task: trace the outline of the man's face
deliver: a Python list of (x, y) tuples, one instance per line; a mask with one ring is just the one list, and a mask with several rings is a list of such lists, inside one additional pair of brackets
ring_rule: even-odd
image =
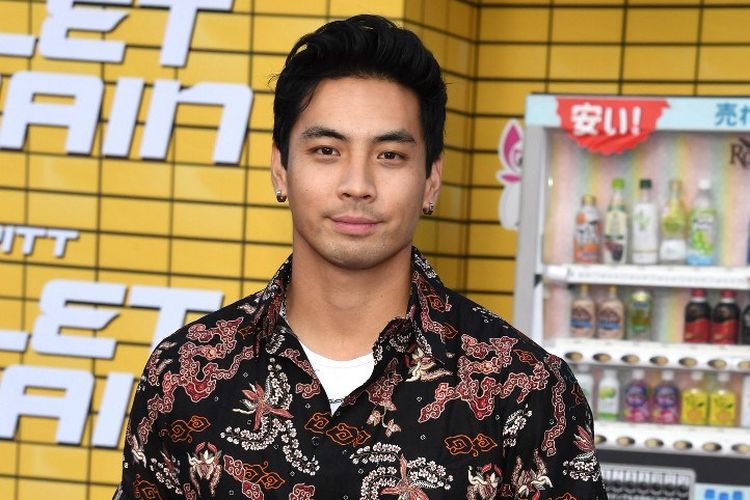
[(422, 208), (435, 201), (439, 190), (442, 160), (435, 161), (430, 177), (425, 176), (425, 146), (419, 118), (420, 110), (416, 95), (410, 90), (396, 83), (380, 79), (347, 77), (320, 81), (308, 106), (299, 116), (290, 134), (287, 170), (282, 167), (278, 149), (274, 146), (272, 159), (273, 185), (288, 195), (293, 221), (294, 253), (321, 259), (340, 267), (351, 269), (369, 269), (409, 250)]

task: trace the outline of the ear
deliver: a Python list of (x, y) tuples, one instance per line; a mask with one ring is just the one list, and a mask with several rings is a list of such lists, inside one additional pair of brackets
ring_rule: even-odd
[(272, 147), (271, 166), (271, 178), (274, 191), (281, 191), (284, 196), (288, 195), (287, 174), (287, 170), (283, 165), (281, 159), (281, 154), (275, 142)]
[(441, 153), (439, 157), (432, 163), (431, 174), (427, 177), (422, 205), (424, 207), (431, 203), (437, 205), (437, 202), (440, 190), (442, 178), (443, 160), (443, 154)]

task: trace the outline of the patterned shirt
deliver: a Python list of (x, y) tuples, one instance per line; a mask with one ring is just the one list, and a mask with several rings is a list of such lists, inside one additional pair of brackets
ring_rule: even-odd
[(413, 250), (410, 300), (406, 315), (389, 321), (372, 348), (376, 364), (372, 376), (348, 396), (334, 413), (294, 333), (284, 319), (285, 289), (291, 278), (291, 256), (263, 290), (193, 322), (164, 340), (150, 356), (136, 392), (126, 436), (122, 481), (115, 494), (116, 499), (218, 498), (342, 500), (392, 498), (401, 500), (522, 498), (559, 500), (606, 499), (593, 441), (593, 421), (586, 399), (565, 362), (547, 352), (496, 315), (445, 287), (417, 249)]

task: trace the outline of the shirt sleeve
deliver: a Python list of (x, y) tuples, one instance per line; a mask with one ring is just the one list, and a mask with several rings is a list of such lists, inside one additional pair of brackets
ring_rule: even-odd
[(140, 498), (166, 499), (175, 498), (175, 486), (179, 492), (177, 471), (174, 463), (169, 460), (170, 455), (164, 453), (164, 446), (158, 431), (156, 416), (158, 412), (155, 408), (163, 398), (161, 371), (157, 367), (164, 367), (164, 361), (160, 359), (163, 351), (159, 346), (149, 358), (136, 390), (126, 431), (122, 465), (122, 478), (112, 500), (125, 500)]
[(503, 431), (503, 460), (504, 482), (510, 486), (506, 491), (514, 498), (561, 500), (607, 500), (607, 495), (603, 483), (594, 444), (594, 433), (592, 413), (580, 387), (566, 363), (556, 356), (548, 355), (543, 364), (548, 374), (545, 384), (537, 384), (537, 389), (533, 389), (533, 379), (538, 378), (540, 370), (535, 369), (530, 379), (528, 396), (521, 401), (511, 395), (510, 408), (506, 415)]

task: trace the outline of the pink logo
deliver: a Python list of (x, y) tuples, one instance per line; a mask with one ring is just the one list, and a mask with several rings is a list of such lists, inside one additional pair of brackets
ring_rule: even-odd
[(520, 202), (520, 187), (522, 168), (523, 144), (523, 130), (518, 120), (510, 119), (502, 131), (498, 145), (498, 155), (502, 168), (497, 172), (496, 177), (503, 187), (498, 208), (498, 215), (501, 226), (509, 230), (517, 230), (519, 222)]

